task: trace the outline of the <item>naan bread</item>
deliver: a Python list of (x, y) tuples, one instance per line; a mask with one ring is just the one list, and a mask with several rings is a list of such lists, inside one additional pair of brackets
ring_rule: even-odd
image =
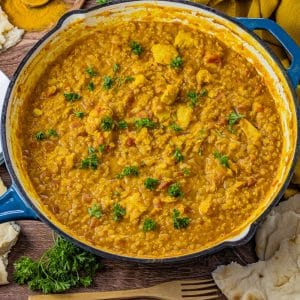
[(263, 260), (271, 258), (274, 254), (279, 248), (280, 244), (283, 239), (292, 237), (300, 234), (300, 194), (298, 194), (285, 201), (281, 202), (278, 206), (273, 209), (266, 219), (258, 229), (256, 236), (256, 252), (259, 259)]
[(215, 281), (218, 286), (229, 300), (299, 300), (300, 296), (300, 234), (292, 239), (287, 239), (283, 240), (278, 251), (269, 260), (256, 262), (247, 266), (242, 266), (236, 263), (231, 263), (230, 265), (218, 267), (212, 274)]
[[(7, 258), (11, 248), (14, 246), (18, 238), (18, 236), (20, 232), (20, 226), (13, 222), (9, 222), (1, 224), (0, 225), (0, 285), (3, 285), (8, 283), (7, 277), (8, 275), (6, 269), (8, 263), (8, 259)], [(6, 190), (6, 188), (3, 183), (1, 179), (0, 180), (0, 195), (2, 195)]]
[(20, 41), (22, 36), (24, 32), (24, 30), (18, 29), (19, 28), (13, 26), (8, 20), (7, 16), (0, 7), (0, 52), (5, 50), (13, 46)]

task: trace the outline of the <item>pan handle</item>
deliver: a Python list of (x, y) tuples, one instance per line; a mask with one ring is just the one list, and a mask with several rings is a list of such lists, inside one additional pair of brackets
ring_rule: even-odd
[(300, 48), (295, 42), (278, 24), (273, 21), (269, 19), (257, 18), (245, 18), (239, 17), (241, 18), (236, 18), (237, 21), (248, 29), (252, 31), (256, 29), (262, 29), (267, 31), (273, 35), (281, 44), (282, 46), (287, 52), (290, 55), (291, 63), (290, 67), (287, 69), (287, 73), (291, 81), (294, 88), (296, 88), (300, 81)]
[(38, 220), (38, 217), (34, 211), (29, 205), (24, 202), (14, 186), (13, 184), (4, 194), (0, 196), (0, 223), (9, 222), (7, 221), (24, 220)]

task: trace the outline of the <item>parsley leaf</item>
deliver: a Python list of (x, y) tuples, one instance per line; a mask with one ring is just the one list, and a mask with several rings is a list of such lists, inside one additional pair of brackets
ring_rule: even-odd
[(78, 111), (79, 112), (74, 112), (74, 115), (79, 118), (82, 119), (84, 117), (85, 113), (84, 112)]
[(104, 131), (111, 131), (113, 129), (114, 125), (113, 119), (111, 117), (107, 116), (105, 117), (103, 117), (100, 123), (100, 128)]
[(138, 56), (140, 56), (143, 51), (143, 49), (141, 45), (137, 42), (135, 41), (131, 41), (130, 45), (132, 52), (133, 53)]
[(154, 190), (159, 184), (159, 180), (157, 179), (152, 178), (148, 177), (144, 182), (144, 186), (148, 189), (150, 190)]
[(69, 102), (73, 102), (78, 100), (82, 97), (78, 94), (73, 92), (69, 93), (64, 93), (64, 95), (65, 99)]
[(227, 168), (229, 168), (228, 156), (224, 155), (217, 151), (216, 151), (213, 153), (215, 158), (219, 160), (219, 163), (223, 166)]
[(138, 167), (134, 166), (128, 166), (124, 167), (121, 173), (117, 175), (117, 178), (121, 179), (122, 178), (126, 176), (129, 177), (136, 177), (140, 174), (139, 173)]
[(125, 215), (126, 213), (126, 209), (122, 207), (119, 203), (115, 203), (113, 207), (113, 220), (116, 222), (120, 221)]
[(97, 74), (92, 67), (88, 67), (86, 70), (86, 72), (90, 77), (94, 77), (98, 75)]
[(202, 90), (201, 88), (199, 95), (200, 97), (204, 97), (208, 95), (208, 93), (207, 89), (203, 88)]
[(82, 169), (86, 169), (90, 168), (94, 170), (97, 169), (99, 162), (99, 161), (95, 152), (97, 151), (92, 147), (89, 147), (88, 150), (88, 154), (89, 154), (86, 158), (81, 161), (80, 168)]
[(104, 76), (103, 81), (103, 88), (107, 90), (111, 89), (113, 85), (114, 81), (114, 79), (110, 76)]
[(176, 149), (173, 156), (174, 156), (176, 162), (180, 162), (184, 160), (184, 157), (179, 149)]
[(58, 137), (58, 132), (57, 134), (56, 130), (53, 129), (49, 129), (47, 133), (48, 135), (49, 136)]
[(191, 91), (187, 93), (187, 96), (191, 103), (191, 106), (194, 107), (195, 107), (198, 101), (198, 96), (196, 92), (195, 91)]
[(177, 57), (171, 60), (170, 65), (171, 68), (177, 69), (181, 68), (183, 64), (183, 60), (181, 56), (177, 56)]
[(121, 129), (125, 129), (128, 128), (128, 125), (126, 121), (124, 120), (120, 120), (118, 123), (118, 127)]
[(175, 229), (177, 229), (186, 228), (190, 223), (190, 218), (186, 217), (180, 217), (180, 212), (176, 209), (174, 209), (173, 212), (173, 225)]
[(183, 196), (183, 191), (182, 193), (181, 188), (179, 184), (177, 183), (173, 183), (175, 184), (170, 185), (167, 192), (168, 192), (168, 195), (172, 197), (176, 197), (175, 198)]
[(97, 257), (90, 253), (77, 247), (60, 237), (56, 237), (53, 246), (49, 249), (36, 261), (28, 257), (22, 257), (15, 262), (13, 277), (15, 282), (20, 285), (27, 284), (31, 290), (38, 290), (44, 293), (61, 293), (73, 287), (90, 286), (96, 271), (100, 269), (101, 265), (99, 265)]
[(100, 144), (98, 148), (100, 153), (101, 153), (105, 152), (106, 148), (106, 145), (105, 144), (101, 144), (101, 146)]
[(119, 64), (115, 63), (113, 66), (113, 72), (116, 73), (118, 72), (120, 68)]
[(124, 83), (131, 82), (135, 80), (135, 78), (131, 76), (126, 76), (124, 79)]
[(157, 225), (157, 224), (154, 220), (150, 218), (146, 218), (144, 221), (143, 226), (143, 230), (144, 232), (153, 231), (156, 229)]
[(88, 90), (90, 91), (94, 91), (94, 89), (95, 87), (93, 82), (91, 81), (90, 81), (87, 86)]
[(144, 128), (152, 129), (156, 127), (156, 123), (147, 118), (142, 118), (135, 121), (135, 123), (136, 127), (140, 129), (141, 128), (146, 127)]
[(174, 123), (175, 124), (170, 125), (170, 128), (176, 132), (179, 132), (183, 130), (180, 126)]
[(98, 219), (102, 216), (102, 212), (101, 208), (99, 204), (94, 203), (92, 207), (88, 208), (88, 212), (91, 217), (96, 217)]
[(44, 131), (40, 131), (36, 133), (35, 136), (36, 140), (40, 141), (46, 139), (46, 135)]
[(234, 133), (234, 131), (233, 126), (241, 119), (245, 117), (245, 115), (240, 114), (235, 111), (233, 111), (227, 116), (228, 122), (228, 128), (230, 132)]

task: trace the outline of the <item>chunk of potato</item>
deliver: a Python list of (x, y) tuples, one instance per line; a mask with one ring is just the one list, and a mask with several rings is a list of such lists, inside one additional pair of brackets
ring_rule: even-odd
[(182, 30), (180, 30), (175, 38), (175, 40), (174, 45), (180, 48), (184, 48), (191, 47), (195, 45), (195, 40), (193, 39), (191, 34)]
[(163, 94), (161, 98), (161, 102), (162, 102), (169, 105), (173, 104), (175, 102), (177, 95), (179, 91), (180, 82), (175, 83), (177, 84), (173, 84), (167, 85), (166, 89)]
[(125, 218), (129, 218), (130, 221), (133, 221), (139, 218), (147, 209), (147, 208), (142, 201), (140, 196), (139, 193), (133, 193), (132, 195), (121, 201), (121, 204), (125, 206), (126, 210), (126, 214)]
[(245, 134), (248, 140), (249, 141), (254, 144), (258, 144), (260, 140), (261, 135), (257, 128), (252, 125), (247, 119), (241, 119), (239, 123), (241, 128)]
[(212, 77), (211, 73), (207, 70), (205, 69), (201, 69), (201, 71), (200, 69), (196, 75), (196, 80), (199, 85), (203, 84), (204, 83), (210, 83), (212, 81)]
[(139, 87), (139, 86), (143, 85), (146, 79), (144, 75), (142, 74), (138, 74), (134, 76), (134, 80), (131, 84), (130, 87), (134, 89), (135, 88)]
[(156, 62), (160, 64), (164, 64), (166, 65), (170, 64), (172, 59), (176, 58), (178, 55), (178, 53), (175, 47), (171, 45), (163, 44), (155, 44), (157, 45), (153, 45), (151, 50), (155, 61)]
[(188, 126), (192, 118), (193, 110), (192, 108), (186, 105), (180, 105), (177, 110), (177, 119), (178, 125), (184, 129), (186, 129)]

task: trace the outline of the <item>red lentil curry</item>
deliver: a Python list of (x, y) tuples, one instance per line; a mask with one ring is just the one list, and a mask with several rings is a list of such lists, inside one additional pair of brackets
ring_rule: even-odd
[(45, 207), (76, 236), (98, 248), (123, 255), (139, 257), (169, 257), (187, 254), (204, 248), (218, 240), (230, 238), (255, 211), (264, 199), (267, 192), (274, 183), (282, 150), (283, 136), (279, 115), (275, 107), (275, 103), (262, 78), (251, 63), (211, 35), (179, 23), (169, 23), (126, 21), (117, 25), (98, 31), (78, 42), (48, 68), (40, 79), (24, 109), (19, 135), (23, 155), (22, 162), (35, 189)]

